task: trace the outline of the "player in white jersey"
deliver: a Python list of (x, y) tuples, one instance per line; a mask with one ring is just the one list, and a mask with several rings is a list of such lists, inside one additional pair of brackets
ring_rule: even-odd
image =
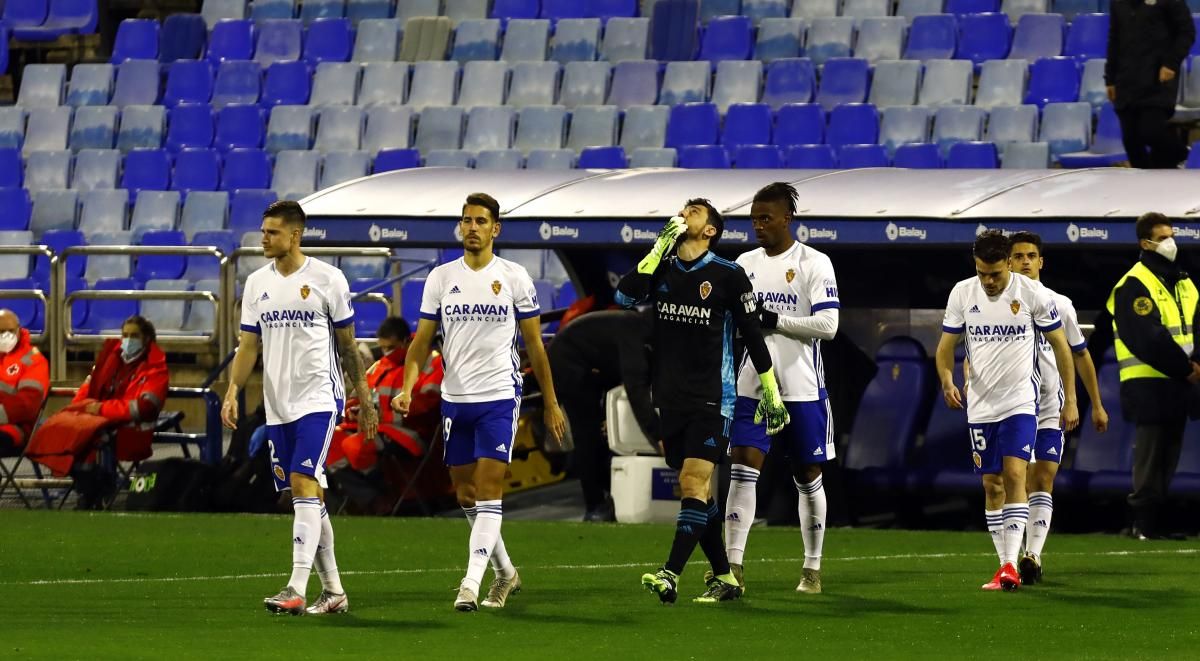
[(540, 308), (533, 282), (524, 267), (493, 255), (493, 243), (501, 228), (498, 202), (487, 194), (475, 193), (466, 198), (459, 226), (462, 236), (464, 257), (434, 269), (425, 281), (417, 330), (406, 356), (404, 385), (392, 404), (394, 410), (407, 415), (412, 389), (429, 354), (434, 334), (441, 329), (445, 376), (442, 387), (442, 410), (445, 457), (458, 500), (471, 525), (468, 568), (453, 606), (460, 611), (477, 611), (480, 584), (490, 560), (495, 576), (482, 606), (502, 608), (508, 596), (522, 589), (520, 579), (501, 538), (503, 480), (512, 455), (520, 407), (522, 383), (517, 348), (518, 330), (523, 338), (535, 376), (541, 386), (546, 429), (557, 440), (561, 440), (566, 425), (556, 397), (548, 360), (541, 339)]
[(791, 226), (798, 194), (788, 183), (772, 183), (757, 192), (751, 206), (751, 220), (760, 247), (739, 256), (736, 261), (747, 273), (759, 302), (761, 324), (782, 397), (792, 421), (776, 436), (769, 437), (763, 424), (754, 424), (754, 413), (762, 394), (759, 378), (749, 361), (743, 361), (739, 375), (731, 438), (731, 483), (726, 505), (725, 542), (732, 571), (744, 588), (743, 557), (756, 506), (756, 484), (766, 456), (772, 447), (789, 458), (799, 498), (799, 511), (805, 555), (801, 580), (796, 589), (802, 593), (821, 593), (820, 568), (827, 506), (822, 481), (822, 464), (835, 458), (832, 424), (820, 348), (821, 341), (833, 339), (838, 326), (840, 302), (832, 263), (826, 255), (795, 240)]
[[(1044, 336), (1039, 334), (1039, 363), (1042, 380), (1038, 411), (1037, 439), (1034, 448), (1034, 463), (1028, 472), (1026, 484), (1029, 498), (1029, 523), (1026, 530), (1025, 551), (1017, 565), (1023, 583), (1028, 585), (1040, 582), (1042, 574), (1041, 556), (1050, 527), (1053, 510), (1052, 489), (1064, 449), (1064, 435), (1059, 422), (1058, 412), (1064, 397), (1055, 362), (1053, 350)], [(1066, 338), (1071, 347), (1074, 367), (1091, 401), (1091, 421), (1097, 431), (1103, 433), (1108, 427), (1108, 416), (1100, 396), (1097, 373), (1078, 322), (1077, 314), (1070, 299), (1046, 288), (1058, 310)], [(1044, 265), (1041, 237), (1035, 233), (1023, 231), (1010, 235), (1011, 246), (1010, 259), (1012, 269), (1040, 283), (1040, 273)]]
[[(255, 367), (260, 337), (263, 345), (263, 372), (267, 438), (276, 490), (291, 489), (294, 509), (292, 574), (287, 586), (275, 596), (264, 599), (265, 607), (275, 613), (318, 614), (345, 612), (349, 604), (337, 570), (332, 526), (324, 504), (325, 475), (324, 466), (332, 435), (345, 401), (342, 367), (360, 399), (359, 426), (366, 441), (374, 440), (378, 419), (355, 341), (351, 295), (345, 275), (337, 268), (303, 254), (300, 245), (306, 218), (298, 203), (280, 200), (264, 210), (262, 228), (264, 256), (271, 261), (250, 275), (245, 284), (242, 303), (240, 342), (231, 369), (231, 378), (222, 409), (222, 419), (226, 427), (235, 429), (238, 416), (238, 395)], [(314, 563), (323, 587), (318, 600), (305, 610), (306, 586)]]
[(1043, 334), (1052, 347), (1064, 392), (1060, 428), (1070, 432), (1078, 423), (1074, 375), (1070, 350), (1057, 309), (1046, 289), (1025, 276), (1009, 271), (1010, 240), (999, 231), (987, 231), (978, 236), (973, 247), (977, 276), (958, 282), (950, 293), (935, 359), (945, 401), (952, 409), (963, 409), (963, 398), (954, 382), (954, 348), (960, 338), (964, 338), (970, 367), (967, 409), (973, 464), (983, 483), (988, 529), (1000, 560), (1000, 567), (984, 590), (1015, 590), (1020, 584), (1016, 564), (1029, 513), (1026, 491), (1026, 470), (1036, 439), (1039, 383), (1037, 331)]

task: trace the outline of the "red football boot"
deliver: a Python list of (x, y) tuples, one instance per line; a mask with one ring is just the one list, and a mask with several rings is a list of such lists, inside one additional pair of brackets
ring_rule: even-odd
[(1013, 563), (1006, 563), (1001, 569), (998, 575), (1000, 586), (1006, 591), (1016, 591), (1020, 585), (1020, 577), (1018, 571)]
[(989, 582), (981, 586), (982, 590), (997, 591), (1002, 589), (1001, 582), (1001, 576), (1003, 572), (1003, 567), (1000, 567)]

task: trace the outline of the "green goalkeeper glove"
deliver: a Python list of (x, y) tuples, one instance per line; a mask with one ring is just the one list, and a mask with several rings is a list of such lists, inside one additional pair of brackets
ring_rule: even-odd
[(783, 403), (772, 368), (759, 375), (762, 387), (762, 396), (755, 413), (754, 420), (755, 424), (761, 424), (765, 419), (768, 435), (774, 435), (781, 431), (790, 421), (790, 417)]
[(660, 232), (650, 252), (638, 263), (638, 272), (642, 274), (651, 275), (656, 271), (661, 261), (670, 252), (679, 236), (686, 230), (686, 223), (682, 217), (676, 216), (671, 218)]

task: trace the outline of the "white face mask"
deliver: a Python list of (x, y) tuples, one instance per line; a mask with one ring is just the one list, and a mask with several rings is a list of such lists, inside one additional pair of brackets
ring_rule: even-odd
[(1151, 241), (1151, 243), (1158, 243), (1154, 251), (1170, 261), (1174, 262), (1177, 256), (1178, 248), (1173, 237), (1168, 237), (1158, 242)]
[(18, 337), (17, 333), (10, 331), (0, 333), (0, 354), (6, 354), (12, 351), (15, 347), (18, 341)]

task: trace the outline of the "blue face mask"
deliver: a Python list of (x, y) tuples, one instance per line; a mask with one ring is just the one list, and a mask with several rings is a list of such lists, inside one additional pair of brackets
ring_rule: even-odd
[(122, 357), (126, 362), (130, 362), (142, 352), (143, 346), (142, 340), (138, 338), (122, 338), (121, 345)]

